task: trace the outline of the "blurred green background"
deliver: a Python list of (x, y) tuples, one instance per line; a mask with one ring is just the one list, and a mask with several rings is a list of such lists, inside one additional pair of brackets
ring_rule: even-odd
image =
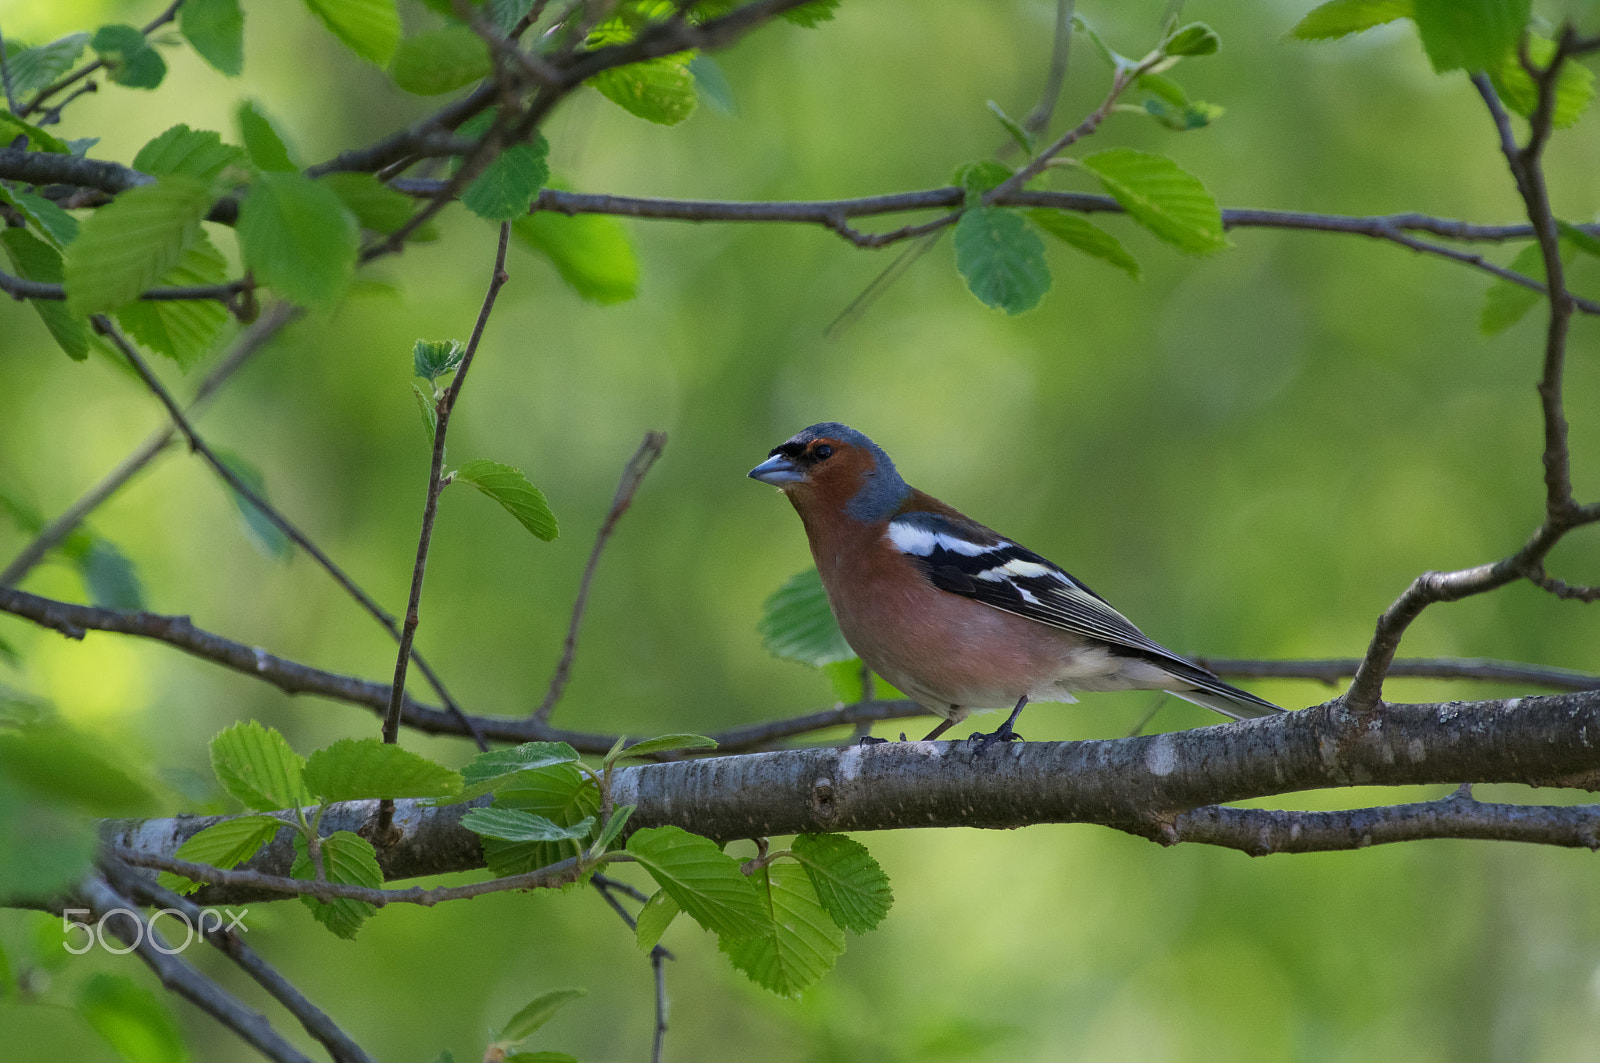
[[(789, 434), (818, 419), (844, 420), (881, 442), (911, 481), (1068, 567), (1163, 642), (1188, 654), (1262, 657), (1359, 655), (1378, 614), (1416, 573), (1503, 557), (1540, 517), (1539, 313), (1492, 340), (1476, 330), (1485, 275), (1358, 237), (1245, 229), (1215, 258), (1185, 259), (1120, 218), (1099, 216), (1143, 262), (1144, 282), (1053, 245), (1054, 288), (1037, 311), (1009, 319), (965, 293), (944, 240), (839, 337), (821, 332), (897, 251), (859, 252), (818, 227), (626, 222), (643, 264), (639, 299), (613, 308), (582, 303), (544, 262), (519, 249), (451, 429), (452, 458), (489, 457), (525, 468), (563, 521), (558, 542), (539, 544), (482, 496), (447, 491), (436, 533), (418, 643), (471, 710), (516, 715), (539, 703), (558, 654), (579, 574), (623, 463), (647, 428), (672, 436), (599, 571), (562, 725), (640, 735), (726, 727), (825, 707), (833, 697), (823, 674), (767, 657), (754, 631), (764, 597), (810, 560), (791, 508), (743, 474)], [(1198, 847), (1162, 848), (1097, 827), (1049, 826), (1008, 833), (925, 830), (865, 838), (895, 882), (896, 910), (799, 1003), (771, 998), (729, 967), (697, 927), (671, 930), (669, 1060), (1590, 1060), (1600, 1056), (1600, 902), (1590, 853), (1437, 841), (1344, 854), (1256, 858)], [(718, 57), (738, 104), (667, 130), (639, 121), (587, 90), (564, 103), (547, 128), (555, 173), (582, 191), (705, 198), (824, 199), (936, 186), (1005, 139), (984, 101), (1025, 114), (1042, 84), (1055, 5), (1045, 0), (853, 0), (816, 32), (778, 23)], [(1228, 108), (1213, 128), (1176, 135), (1137, 115), (1114, 115), (1088, 150), (1123, 144), (1170, 154), (1227, 205), (1518, 221), (1518, 202), (1481, 104), (1462, 74), (1434, 77), (1407, 23), (1318, 48), (1282, 39), (1309, 2), (1211, 2), (1184, 9), (1219, 30), (1224, 50), (1176, 72), (1191, 94)], [(399, 610), (411, 570), (428, 456), (409, 386), (413, 340), (467, 335), (488, 276), (494, 229), (452, 207), (441, 240), (384, 262), (338, 312), (296, 323), (225, 390), (200, 427), (262, 468), (272, 497), (381, 601)], [(652, 1015), (649, 965), (598, 896), (495, 896), (436, 909), (382, 911), (352, 944), (333, 939), (296, 903), (252, 906), (250, 940), (382, 1060), (476, 1059), (492, 1030), (539, 990), (579, 984), (591, 992), (543, 1030), (536, 1044), (594, 1061), (646, 1059)], [(92, 526), (136, 561), (150, 607), (317, 666), (379, 679), (393, 668), (393, 644), (304, 556), (282, 565), (253, 548), (224, 489), (200, 463), (175, 450), (94, 515)], [(68, 109), (61, 136), (102, 136), (93, 156), (123, 161), (172, 123), (225, 132), (238, 99), (257, 98), (312, 162), (383, 135), (433, 108), (350, 56), (299, 4), (247, 2), (245, 76), (231, 82), (175, 48), (168, 83), (153, 94), (108, 87)], [(279, 693), (158, 645), (92, 634), (79, 644), (0, 617), (27, 664), (0, 678), (150, 758), (180, 787), (207, 799), (207, 738), (244, 716), (280, 727), (301, 751), (378, 727), (364, 710)], [(0, 304), (0, 482), (56, 514), (164, 420), (152, 397), (103, 359), (69, 363), (25, 304)], [(1520, 586), (1425, 614), (1402, 652), (1486, 656), (1594, 670), (1600, 630), (1594, 610)], [(115, 1058), (79, 1018), (57, 1008), (0, 1004), (0, 1054), (13, 1061)], [(1600, 493), (1596, 325), (1575, 321), (1567, 390), (1579, 498)], [(3, 0), (0, 28), (33, 43), (109, 21), (145, 22), (158, 5)], [(47, 958), (58, 995), (103, 968), (155, 983), (131, 960), (64, 957), (42, 918), (0, 912), (0, 944), (22, 966)], [(1030, 709), (1021, 729), (1032, 740), (1122, 736), (1150, 707), (1149, 694)], [(1588, 220), (1600, 206), (1593, 116), (1551, 145), (1548, 174), (1560, 216)], [(1078, 10), (1125, 54), (1150, 46), (1165, 3), (1094, 1)], [(1078, 121), (1104, 94), (1109, 72), (1079, 40), (1055, 128)], [(197, 1060), (256, 1058), (203, 1015), (174, 1000)], [(1495, 697), (1510, 687), (1397, 681), (1391, 700)], [(1600, 555), (1592, 532), (1560, 547), (1552, 570), (1592, 583)], [(1443, 794), (1424, 789), (1305, 795), (1297, 807), (1338, 807)], [(75, 570), (52, 563), (28, 577), (27, 590), (82, 601)], [(301, 1041), (301, 1031), (213, 956), (191, 955)], [(1314, 683), (1251, 684), (1291, 708), (1331, 696)], [(406, 735), (406, 745), (451, 764), (468, 759), (468, 743)], [(1154, 728), (1205, 726), (1217, 718), (1169, 699)], [(1575, 287), (1600, 291), (1593, 265), (1578, 264)], [(25, 541), (0, 525), (0, 558)]]

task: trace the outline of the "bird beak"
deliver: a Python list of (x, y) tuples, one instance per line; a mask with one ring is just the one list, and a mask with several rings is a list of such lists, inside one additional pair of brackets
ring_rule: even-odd
[(748, 472), (749, 477), (770, 485), (781, 487), (786, 485), (802, 482), (805, 478), (799, 467), (789, 458), (781, 454), (775, 454)]

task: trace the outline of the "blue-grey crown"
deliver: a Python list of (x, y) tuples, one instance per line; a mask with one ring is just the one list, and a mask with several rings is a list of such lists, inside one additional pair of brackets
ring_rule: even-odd
[(804, 444), (819, 438), (831, 438), (871, 452), (875, 462), (863, 485), (846, 504), (846, 512), (855, 519), (870, 522), (888, 519), (907, 497), (911, 489), (899, 475), (892, 460), (886, 452), (863, 433), (837, 422), (823, 422), (807, 427), (792, 437), (791, 442)]

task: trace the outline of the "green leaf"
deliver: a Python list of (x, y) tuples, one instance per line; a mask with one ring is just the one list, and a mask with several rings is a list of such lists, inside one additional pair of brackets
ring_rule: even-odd
[(412, 388), (430, 445), (434, 444), (436, 435), (437, 415), (432, 396), (424, 391), (419, 384), (413, 383)]
[(1019, 123), (1006, 114), (997, 102), (989, 99), (987, 106), (1020, 149), (1031, 157), (1035, 150), (1034, 137)]
[(1133, 61), (1110, 48), (1096, 31), (1080, 16), (1073, 14), (1071, 21), (1076, 30), (1088, 37), (1097, 54), (1114, 70), (1121, 70), (1134, 65)]
[[(133, 301), (116, 311), (117, 319), (126, 331), (148, 347), (174, 359), (185, 371), (207, 354), (229, 318), (227, 307), (221, 301), (210, 299)], [(201, 230), (188, 246), (179, 262), (158, 281), (160, 287), (187, 287), (219, 284), (226, 279), (226, 260)]]
[(386, 798), (395, 799), (446, 797), (459, 793), (463, 781), (459, 773), (413, 752), (373, 737), (360, 739), (342, 739), (311, 754), (306, 763), (303, 776), (307, 789), (325, 802)]
[(1570, 249), (1583, 252), (1588, 255), (1600, 257), (1600, 238), (1570, 223), (1557, 219), (1556, 224), (1563, 245), (1570, 245)]
[(392, 59), (401, 36), (401, 24), (394, 0), (306, 0), (307, 5), (341, 41), (359, 56), (383, 68)]
[(1185, 56), (1192, 57), (1214, 54), (1220, 46), (1220, 39), (1212, 28), (1205, 24), (1197, 22), (1180, 28), (1165, 42), (1164, 50), (1168, 56)]
[(782, 17), (792, 23), (807, 28), (813, 28), (821, 23), (833, 20), (841, 0), (809, 0), (782, 13)]
[(154, 811), (157, 803), (149, 785), (124, 768), (121, 752), (92, 737), (59, 723), (45, 723), (37, 726), (0, 731), (0, 779), (8, 779), (26, 794), (47, 800), (52, 805), (97, 816), (119, 816), (144, 814)]
[[(128, 1063), (184, 1063), (189, 1057), (181, 1032), (175, 1020), (155, 994), (124, 976), (98, 972), (89, 977), (80, 990), (76, 1002), (77, 1010), (105, 1041)], [(168, 942), (166, 948), (176, 947), (177, 942)]]
[(715, 749), (718, 744), (713, 738), (692, 734), (673, 734), (646, 740), (626, 747), (618, 753), (621, 758), (645, 756), (661, 752), (691, 749)]
[(450, 803), (469, 800), (516, 784), (522, 773), (536, 771), (556, 765), (573, 763), (579, 760), (577, 753), (566, 743), (530, 742), (513, 747), (480, 753), (462, 769), (464, 788)]
[(530, 483), (522, 472), (511, 466), (485, 459), (477, 459), (463, 464), (454, 474), (455, 479), (469, 483), (497, 502), (532, 534), (541, 540), (550, 541), (558, 537), (558, 524), (543, 494)]
[(673, 826), (640, 829), (630, 836), (625, 849), (647, 870), (661, 888), (675, 900), (681, 908), (704, 927), (727, 939), (747, 938), (770, 933), (770, 919), (749, 879), (741, 872), (739, 862), (725, 853), (713, 842)]
[[(272, 520), (250, 500), (224, 480), (223, 484), (242, 519), (246, 531), (259, 549), (270, 558), (286, 562), (293, 556), (294, 544)], [(257, 467), (237, 453), (218, 447), (213, 447), (219, 460), (260, 498), (267, 500), (265, 477)]]
[(79, 226), (77, 219), (50, 200), (38, 195), (16, 189), (7, 189), (0, 185), (0, 200), (11, 204), (35, 227), (38, 233), (59, 251), (77, 237)]
[[(414, 199), (389, 187), (370, 174), (351, 172), (337, 172), (324, 175), (315, 180), (333, 190), (343, 204), (356, 218), (363, 228), (386, 234), (392, 233), (408, 221), (415, 212), (416, 206)], [(410, 239), (420, 242), (437, 238), (437, 228), (429, 221), (412, 233)]]
[(90, 871), (100, 841), (92, 823), (86, 817), (69, 813), (52, 801), (35, 799), (25, 788), (7, 779), (5, 769), (0, 766), (0, 898), (63, 896)]
[(873, 929), (887, 916), (893, 901), (892, 891), (886, 874), (864, 845), (844, 835), (836, 834), (803, 834), (796, 837), (790, 848), (809, 878), (819, 902), (841, 928), (863, 934)]
[(398, 87), (416, 95), (436, 95), (449, 92), (487, 77), (493, 69), (485, 40), (469, 27), (458, 23), (407, 38), (400, 43), (389, 66), (390, 75)]
[(462, 817), (461, 826), (480, 835), (513, 842), (553, 842), (567, 840), (582, 842), (593, 832), (595, 817), (587, 817), (570, 826), (558, 825), (545, 817), (518, 809), (500, 808), (471, 809)]
[(1141, 272), (1138, 262), (1115, 237), (1093, 225), (1081, 215), (1066, 211), (1047, 208), (1036, 208), (1026, 212), (1033, 223), (1046, 233), (1087, 254), (1105, 261), (1127, 273), (1134, 280), (1141, 280)]
[[(384, 880), (373, 846), (362, 837), (347, 831), (336, 831), (320, 841), (326, 881), (372, 888), (383, 888)], [(341, 938), (352, 939), (362, 923), (376, 911), (376, 906), (368, 902), (342, 898), (326, 903), (303, 895), (299, 898), (311, 911), (315, 919)], [(315, 870), (304, 835), (297, 832), (294, 837), (296, 856), (290, 871), (291, 878), (315, 879)]]
[[(281, 821), (270, 816), (246, 815), (223, 820), (193, 835), (172, 854), (178, 858), (223, 869), (231, 869), (249, 860), (276, 835), (278, 829), (286, 825)], [(171, 872), (162, 871), (158, 878), (159, 884), (182, 895), (193, 893), (200, 888), (201, 883)]]
[[(537, 814), (561, 826), (573, 826), (598, 813), (600, 795), (592, 782), (572, 763), (560, 763), (518, 772), (497, 784), (495, 807), (520, 809)], [(566, 839), (549, 842), (514, 842), (485, 837), (482, 844), (487, 865), (497, 877), (531, 871), (582, 854), (581, 843)]]
[(760, 936), (719, 940), (719, 947), (736, 967), (748, 975), (753, 981), (776, 994), (794, 998), (829, 971), (845, 948), (844, 934), (818, 902), (810, 881), (802, 869), (790, 864), (774, 864), (756, 871), (750, 878), (770, 915)]
[(156, 177), (179, 175), (193, 178), (210, 186), (226, 167), (241, 164), (244, 153), (237, 147), (223, 143), (220, 134), (210, 131), (194, 130), (183, 123), (170, 128), (144, 145), (133, 159), (133, 168)]
[(777, 657), (816, 666), (856, 659), (856, 655), (845, 640), (831, 610), (817, 570), (810, 568), (789, 579), (764, 602), (757, 630), (767, 651)]
[(546, 257), (566, 283), (588, 302), (606, 305), (633, 299), (638, 292), (639, 266), (625, 229), (615, 218), (597, 214), (566, 215), (542, 210), (517, 218), (513, 223), (513, 233), (524, 245)]
[(1205, 127), (1211, 124), (1225, 113), (1225, 107), (1196, 100), (1179, 108), (1171, 107), (1165, 100), (1152, 98), (1144, 101), (1143, 108), (1170, 130), (1182, 132)]
[(1289, 32), (1290, 38), (1309, 41), (1337, 39), (1403, 18), (1411, 17), (1413, 12), (1412, 0), (1329, 0), (1310, 11)]
[(135, 612), (144, 610), (142, 588), (133, 563), (113, 544), (107, 540), (96, 538), (78, 563), (89, 596), (96, 606), (126, 612)]
[(165, 76), (167, 67), (164, 60), (148, 43), (139, 29), (125, 24), (100, 26), (89, 43), (104, 63), (108, 76), (112, 81), (130, 88), (153, 89), (160, 85)]
[[(1544, 294), (1510, 281), (1496, 279), (1486, 291), (1480, 318), (1480, 329), (1485, 336), (1498, 334), (1516, 323), (1537, 304), (1547, 298)], [(1530, 243), (1521, 250), (1507, 268), (1542, 283), (1547, 280), (1541, 248), (1538, 243)], [(1568, 241), (1562, 240), (1561, 247), (1563, 261), (1569, 260), (1572, 246)]]
[(1496, 70), (1515, 49), (1530, 16), (1530, 0), (1413, 0), (1413, 13), (1423, 45), (1435, 72), (1442, 73), (1461, 68), (1471, 71)]
[[(1579, 62), (1568, 60), (1563, 63), (1557, 78), (1552, 123), (1555, 129), (1565, 129), (1576, 123), (1591, 103), (1595, 92), (1593, 72)], [(1506, 55), (1501, 63), (1490, 71), (1491, 82), (1508, 109), (1528, 119), (1537, 108), (1538, 90), (1531, 77), (1523, 67), (1519, 56), (1514, 49)], [(1530, 33), (1528, 37), (1528, 57), (1539, 67), (1545, 67), (1554, 57), (1555, 45), (1550, 39)]]
[(82, 223), (79, 236), (66, 250), (65, 275), (68, 308), (75, 314), (89, 314), (113, 310), (131, 301), (179, 264), (187, 247), (194, 241), (212, 198), (207, 185), (188, 176), (172, 175), (122, 193)]
[(957, 267), (973, 294), (987, 306), (1004, 309), (1009, 316), (1034, 308), (1051, 286), (1051, 278), (1044, 254), (1043, 242), (1016, 211), (1003, 208), (969, 206), (956, 225), (954, 239)]
[(434, 341), (419, 339), (414, 343), (413, 356), (414, 375), (434, 382), (440, 377), (457, 369), (464, 357), (465, 347), (455, 339)]
[(589, 79), (589, 83), (605, 97), (632, 114), (656, 124), (673, 125), (683, 122), (692, 115), (698, 102), (694, 76), (688, 67), (694, 53), (686, 52), (650, 59), (602, 71)]
[[(508, 34), (520, 20), (532, 11), (534, 0), (487, 0), (487, 6), (492, 24), (503, 34)], [(442, 4), (449, 8), (450, 0), (424, 0), (424, 3)], [(453, 15), (453, 8), (442, 12), (447, 15)]]
[(976, 206), (982, 195), (1003, 183), (1015, 174), (1013, 169), (993, 160), (979, 160), (958, 166), (952, 173), (951, 182), (965, 191), (967, 206)]
[(668, 927), (681, 911), (680, 907), (665, 890), (658, 890), (649, 899), (639, 912), (636, 924), (636, 943), (642, 951), (652, 951)]
[(567, 988), (547, 992), (536, 997), (514, 1015), (495, 1039), (501, 1043), (513, 1044), (524, 1040), (543, 1026), (565, 1005), (586, 995), (587, 990), (582, 988)]
[[(58, 251), (26, 229), (8, 228), (0, 232), (0, 242), (4, 247), (14, 272), (25, 279), (47, 283), (61, 283), (63, 278), (62, 257)], [(30, 300), (31, 304), (56, 342), (69, 357), (81, 361), (88, 357), (88, 328), (84, 318), (71, 312), (64, 302), (55, 300)]]
[(216, 70), (230, 77), (237, 77), (243, 70), (243, 16), (237, 0), (186, 0), (180, 11), (180, 31), (199, 55)]
[(69, 71), (82, 53), (90, 38), (88, 33), (79, 32), (68, 35), (48, 44), (25, 49), (10, 41), (6, 47), (7, 68), (11, 78), (13, 91), (20, 101), (51, 85)]
[(293, 160), (284, 137), (273, 121), (250, 100), (244, 100), (238, 105), (235, 114), (245, 148), (251, 160), (259, 169), (270, 172), (298, 172), (299, 168)]
[(687, 67), (694, 78), (697, 91), (702, 100), (719, 113), (731, 116), (738, 114), (738, 105), (733, 89), (720, 65), (704, 54), (696, 54)]
[(37, 126), (27, 122), (3, 110), (0, 110), (0, 144), (8, 144), (19, 135), (26, 136), (31, 147), (38, 150), (62, 154), (72, 154), (69, 146), (63, 141)]
[(302, 779), (306, 760), (295, 753), (281, 733), (248, 719), (219, 732), (210, 742), (210, 757), (214, 773), (222, 787), (247, 807), (261, 812), (310, 806), (316, 803)]
[(550, 147), (542, 134), (536, 133), (531, 143), (513, 144), (505, 148), (469, 186), (460, 197), (461, 203), (478, 216), (491, 221), (505, 221), (524, 216), (549, 175), (547, 156)]
[(1116, 147), (1086, 157), (1081, 164), (1096, 174), (1104, 187), (1133, 218), (1151, 232), (1187, 254), (1209, 255), (1230, 246), (1224, 234), (1220, 211), (1202, 183), (1166, 157)]
[(593, 848), (602, 853), (608, 851), (625, 826), (628, 820), (636, 809), (636, 805), (630, 804), (614, 809), (611, 817), (594, 842)]
[(327, 309), (339, 301), (352, 276), (359, 236), (356, 222), (332, 190), (297, 173), (264, 173), (257, 175), (241, 205), (236, 230), (245, 259), (259, 280), (295, 303)]

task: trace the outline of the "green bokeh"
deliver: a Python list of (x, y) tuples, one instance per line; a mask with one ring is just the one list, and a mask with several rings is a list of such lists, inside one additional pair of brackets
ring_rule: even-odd
[[(1175, 650), (1214, 656), (1344, 656), (1360, 654), (1377, 615), (1418, 572), (1490, 561), (1518, 547), (1540, 517), (1537, 312), (1493, 340), (1476, 331), (1485, 275), (1359, 237), (1243, 229), (1213, 258), (1182, 257), (1121, 218), (1100, 218), (1142, 262), (1144, 282), (1050, 241), (1054, 286), (1036, 311), (1010, 319), (965, 293), (945, 238), (837, 339), (821, 332), (897, 251), (860, 252), (820, 227), (626, 222), (642, 261), (637, 300), (603, 308), (579, 301), (546, 263), (514, 245), (506, 285), (450, 428), (450, 455), (516, 464), (547, 495), (564, 535), (545, 545), (475, 492), (447, 490), (436, 529), (418, 643), (471, 710), (514, 715), (538, 705), (557, 657), (582, 566), (623, 464), (647, 428), (672, 436), (602, 564), (560, 723), (590, 731), (704, 731), (821, 708), (833, 699), (824, 674), (766, 656), (755, 630), (762, 601), (810, 559), (790, 507), (742, 474), (800, 426), (837, 418), (873, 435), (911, 481), (1060, 562)], [(903, 833), (865, 838), (894, 881), (897, 907), (799, 1004), (768, 997), (727, 966), (710, 937), (684, 924), (670, 930), (671, 1060), (1577, 1060), (1600, 1039), (1600, 921), (1592, 854), (1440, 841), (1345, 854), (1257, 858), (1076, 827)], [(932, 187), (1007, 140), (985, 101), (1025, 115), (1042, 82), (1054, 5), (1043, 0), (852, 0), (816, 31), (777, 23), (718, 59), (738, 105), (667, 129), (641, 121), (587, 90), (564, 103), (547, 127), (553, 173), (579, 191), (705, 198), (813, 199)], [(1217, 27), (1224, 49), (1174, 72), (1192, 96), (1228, 108), (1212, 128), (1175, 135), (1145, 116), (1116, 114), (1083, 152), (1121, 145), (1169, 154), (1227, 205), (1515, 221), (1519, 205), (1480, 102), (1461, 73), (1436, 78), (1404, 23), (1337, 45), (1286, 44), (1282, 35), (1309, 4), (1207, 2), (1184, 11)], [(262, 471), (273, 499), (390, 609), (401, 608), (411, 568), (429, 454), (409, 387), (413, 341), (469, 333), (494, 250), (494, 229), (452, 207), (439, 240), (382, 263), (339, 310), (294, 324), (226, 390), (199, 427)], [(594, 896), (545, 894), (378, 913), (353, 944), (332, 939), (298, 904), (252, 906), (250, 940), (382, 1060), (476, 1059), (491, 1031), (542, 990), (588, 986), (536, 1039), (586, 1060), (644, 1059), (652, 1020), (650, 970), (623, 926)], [(175, 450), (94, 515), (93, 526), (136, 562), (150, 606), (278, 654), (369, 678), (390, 673), (393, 644), (302, 555), (285, 566), (256, 551), (228, 494), (197, 460)], [(225, 133), (239, 99), (259, 99), (310, 160), (377, 138), (427, 111), (346, 52), (300, 4), (247, 4), (245, 76), (229, 81), (180, 48), (155, 94), (106, 87), (68, 109), (60, 136), (103, 136), (95, 156), (122, 160), (177, 121)], [(207, 739), (245, 716), (278, 726), (301, 752), (377, 730), (367, 711), (278, 692), (167, 649), (93, 634), (79, 644), (0, 618), (0, 632), (30, 663), (0, 680), (54, 699), (63, 714), (133, 743), (179, 781), (206, 775)], [(69, 363), (29, 307), (0, 301), (0, 482), (56, 514), (163, 421), (152, 398), (101, 358)], [(1519, 587), (1426, 613), (1404, 650), (1596, 668), (1594, 610)], [(1600, 495), (1600, 373), (1593, 322), (1576, 321), (1567, 387), (1579, 498)], [(18, 1061), (113, 1058), (87, 1027), (61, 1012), (0, 1003), (0, 1053)], [(1148, 694), (1030, 708), (1020, 727), (1030, 739), (1119, 736), (1146, 712)], [(1551, 145), (1548, 177), (1561, 216), (1586, 221), (1600, 206), (1593, 115)], [(152, 16), (153, 5), (43, 5), (0, 2), (30, 37)], [(1115, 48), (1142, 53), (1165, 4), (1079, 4)], [(1102, 97), (1108, 72), (1079, 41), (1055, 128), (1075, 122)], [(198, 1060), (256, 1058), (199, 1012), (175, 1005)], [(1582, 533), (1556, 551), (1553, 570), (1592, 583), (1600, 550)], [(14, 968), (30, 965), (38, 918), (2, 915), (0, 937)], [(1490, 696), (1503, 688), (1416, 681), (1389, 684), (1395, 700)], [(53, 969), (58, 985), (109, 969), (151, 983), (133, 961), (95, 955)], [(28, 590), (81, 600), (76, 572), (51, 564), (28, 578)], [(1251, 686), (1295, 708), (1329, 695), (1310, 682)], [(407, 746), (456, 766), (470, 751), (456, 740), (406, 736)], [(190, 956), (259, 1007), (269, 1004), (215, 956)], [(1393, 792), (1311, 794), (1303, 808), (1395, 800)], [(1157, 728), (1214, 723), (1201, 709), (1169, 703)], [(1574, 284), (1592, 296), (1600, 275), (1580, 260)], [(24, 541), (0, 526), (0, 558)]]

